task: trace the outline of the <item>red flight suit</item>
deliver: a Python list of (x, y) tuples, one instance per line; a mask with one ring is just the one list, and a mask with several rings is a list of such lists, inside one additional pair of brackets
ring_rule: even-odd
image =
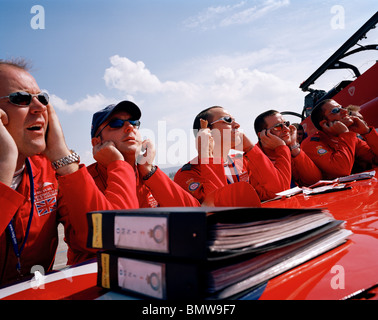
[(364, 140), (358, 138), (355, 132), (345, 132), (336, 137), (330, 136), (321, 131), (317, 132), (303, 141), (301, 146), (306, 153), (323, 173), (323, 179), (333, 179), (344, 176), (350, 175), (355, 162), (371, 164), (373, 166), (378, 164), (378, 135), (375, 129), (371, 127), (371, 131), (367, 134), (363, 135)]
[[(101, 197), (95, 196), (97, 200), (92, 209), (88, 210), (88, 206), (81, 205), (72, 208), (71, 220), (75, 230), (79, 230), (78, 242), (74, 244), (74, 253), (68, 263), (78, 263), (94, 257), (96, 250), (86, 248), (88, 229), (86, 215), (87, 211), (105, 210), (130, 209), (152, 207), (158, 207), (200, 206), (199, 202), (175, 183), (163, 172), (158, 168), (152, 176), (147, 180), (143, 180), (127, 161), (118, 160), (110, 163), (107, 168), (96, 162), (87, 167), (90, 177), (88, 183), (93, 185), (102, 196)], [(81, 192), (75, 185), (71, 185), (70, 189), (76, 192)]]
[[(294, 181), (296, 185), (303, 186), (309, 186), (317, 182), (322, 178), (322, 174), (319, 168), (315, 164), (307, 155), (302, 149), (296, 157), (291, 157), (292, 180)], [(274, 151), (272, 154), (268, 156), (275, 166), (277, 157)], [(257, 145), (261, 148), (260, 144)]]
[[(285, 146), (279, 146), (277, 149), (277, 157), (275, 167), (261, 149), (255, 146), (249, 151), (241, 155), (232, 155), (228, 161), (233, 163), (229, 171), (232, 175), (232, 179), (227, 179), (223, 162), (223, 159), (204, 159), (203, 163), (198, 164), (198, 158), (193, 159), (192, 161), (182, 167), (176, 174), (174, 180), (183, 188), (190, 193), (202, 203), (208, 195), (214, 192), (222, 192), (225, 197), (227, 193), (222, 189), (233, 183), (237, 185), (242, 182), (250, 184), (255, 190), (260, 200), (267, 200), (274, 197), (276, 193), (284, 190), (290, 188), (291, 174), (291, 157), (289, 149)], [(251, 204), (258, 205), (250, 190), (243, 186), (244, 191), (249, 191), (249, 194), (239, 193), (241, 194), (234, 193), (234, 197), (224, 198), (216, 196), (215, 206), (239, 206), (246, 200), (246, 196), (254, 199)], [(236, 190), (236, 185), (233, 190)]]
[[(69, 203), (82, 203), (84, 211), (87, 204), (87, 195), (93, 193), (88, 188), (84, 179), (85, 175), (90, 177), (83, 165), (75, 174), (58, 177), (47, 158), (40, 155), (36, 155), (29, 158), (33, 175), (34, 189), (34, 203), (33, 214), (28, 237), (20, 256), (21, 266), (21, 273), (25, 276), (29, 275), (33, 266), (41, 265), (46, 273), (50, 271), (53, 265), (58, 242), (58, 233), (57, 228), (59, 223), (63, 223), (65, 230), (65, 239), (68, 245), (75, 242), (76, 235), (73, 231), (69, 218)], [(19, 279), (19, 275), (16, 268), (17, 260), (7, 227), (12, 219), (19, 249), (24, 240), (31, 209), (30, 181), (26, 167), (20, 185), (15, 190), (0, 182), (0, 285)], [(63, 179), (67, 181), (71, 180), (81, 192), (76, 194), (64, 189)], [(63, 197), (63, 191), (67, 194)]]

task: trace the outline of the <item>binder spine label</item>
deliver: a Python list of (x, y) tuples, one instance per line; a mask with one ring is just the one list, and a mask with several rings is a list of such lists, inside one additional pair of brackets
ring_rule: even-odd
[(102, 233), (102, 214), (100, 213), (94, 213), (92, 216), (93, 229), (93, 233), (92, 244), (93, 248), (103, 248)]
[(102, 272), (101, 283), (102, 287), (109, 289), (110, 289), (110, 258), (109, 254), (102, 253), (101, 256), (101, 262)]
[(126, 289), (152, 297), (162, 299), (166, 299), (165, 270), (165, 265), (161, 263), (157, 263), (137, 260), (126, 258), (118, 258), (118, 286), (124, 289)]
[(114, 227), (114, 243), (117, 248), (132, 249), (158, 252), (169, 253), (167, 218), (165, 217), (153, 217), (131, 216), (115, 216)]

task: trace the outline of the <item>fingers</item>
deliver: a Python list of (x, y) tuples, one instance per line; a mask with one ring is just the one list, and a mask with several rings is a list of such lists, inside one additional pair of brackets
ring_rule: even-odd
[(270, 132), (270, 130), (263, 130), (261, 133), (260, 138), (262, 145), (266, 148), (274, 150), (276, 148), (281, 145), (285, 145), (286, 144), (282, 139)]
[(139, 155), (137, 158), (137, 163), (140, 164), (151, 165), (153, 162), (154, 161), (156, 152), (155, 149), (154, 145), (150, 139), (147, 139), (142, 142), (141, 151), (144, 154)]
[(208, 126), (208, 121), (203, 119), (200, 119), (200, 129), (206, 129)]
[(5, 111), (1, 109), (0, 110), (0, 121), (5, 127), (8, 123), (8, 117)]
[(93, 156), (95, 160), (106, 167), (112, 162), (118, 160), (124, 160), (124, 158), (120, 151), (116, 148), (114, 142), (110, 141), (104, 141), (101, 143), (97, 143), (93, 144)]

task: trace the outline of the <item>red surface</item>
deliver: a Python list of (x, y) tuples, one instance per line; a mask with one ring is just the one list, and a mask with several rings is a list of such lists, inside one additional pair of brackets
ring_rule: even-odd
[[(269, 281), (260, 299), (344, 299), (361, 291), (372, 287), (378, 283), (378, 172), (373, 179), (354, 182), (351, 189), (325, 194), (311, 196), (297, 195), (293, 197), (265, 203), (262, 207), (284, 207), (288, 208), (321, 207), (327, 208), (336, 219), (347, 221), (345, 227), (353, 231), (349, 242)], [(344, 275), (344, 288), (335, 288), (334, 282), (341, 283), (337, 279)]]
[[(346, 243), (274, 278), (269, 281), (260, 299), (272, 300), (277, 299), (303, 299), (319, 300), (343, 299), (353, 297), (360, 292), (378, 285), (378, 172), (374, 178), (355, 182), (351, 184), (351, 189), (321, 195), (307, 196), (300, 194), (293, 197), (264, 203), (262, 207), (291, 207), (295, 208), (318, 207), (327, 208), (336, 219), (345, 220), (345, 227), (355, 232)], [(16, 292), (2, 298), (6, 300), (46, 300), (69, 299), (80, 300), (97, 298), (105, 292), (96, 286), (96, 279), (97, 275), (93, 263), (86, 266), (80, 266), (76, 269), (84, 268), (74, 276), (65, 276), (64, 272), (60, 273), (62, 278), (51, 282), (46, 281), (43, 288), (34, 289), (27, 281), (25, 287)], [(375, 297), (376, 289), (372, 289), (369, 295)], [(339, 288), (340, 284), (341, 276), (343, 280), (344, 288)], [(53, 277), (53, 274), (46, 277)]]
[[(84, 275), (76, 276), (69, 279), (64, 279), (55, 281), (50, 283), (46, 283), (41, 287), (36, 289), (30, 288), (8, 296), (2, 299), (5, 300), (55, 300), (66, 299), (71, 296), (75, 295), (88, 288), (96, 286), (96, 281), (97, 273), (90, 273)], [(89, 299), (89, 297), (82, 297), (82, 299)]]
[(378, 86), (371, 84), (375, 84), (377, 80), (378, 68), (378, 63), (377, 63), (371, 67), (360, 76), (332, 98), (344, 107), (346, 107), (351, 104), (360, 106), (374, 99), (378, 96)]

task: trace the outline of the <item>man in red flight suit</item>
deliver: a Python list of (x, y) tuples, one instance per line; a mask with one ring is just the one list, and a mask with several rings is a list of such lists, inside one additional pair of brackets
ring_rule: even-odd
[[(100, 191), (105, 195), (113, 194), (112, 201), (112, 206), (117, 205), (118, 209), (125, 209), (153, 207), (159, 207), (200, 206), (199, 202), (174, 182), (162, 171), (156, 166), (152, 164), (155, 157), (155, 149), (151, 141), (147, 140), (143, 141), (139, 131), (141, 112), (138, 106), (129, 101), (123, 101), (117, 104), (112, 104), (97, 112), (93, 115), (91, 132), (94, 158), (96, 162), (88, 166), (88, 170)], [(77, 213), (73, 214), (71, 220), (75, 230), (81, 230), (80, 245), (81, 249), (85, 244), (88, 231), (86, 212), (81, 208), (77, 208)], [(93, 256), (97, 250), (86, 249), (76, 253), (75, 262), (79, 262)], [(124, 204), (123, 195), (113, 192), (126, 184), (128, 190), (126, 199), (128, 203)], [(79, 192), (78, 188), (73, 187)], [(144, 153), (140, 154), (142, 149)]]
[[(238, 131), (240, 126), (224, 108), (215, 106), (200, 112), (195, 119), (193, 127), (198, 143), (198, 156), (180, 169), (176, 174), (174, 180), (203, 204), (208, 204), (218, 206), (260, 206), (260, 200), (265, 200), (275, 197), (276, 193), (289, 188), (291, 176), (290, 155), (289, 149), (283, 145), (277, 148), (279, 166), (275, 167), (266, 155), (248, 139), (246, 135)], [(229, 153), (231, 149), (241, 151), (244, 153), (230, 156)]]
[(93, 117), (91, 132), (94, 158), (98, 161), (87, 168), (94, 178), (98, 187), (105, 192), (106, 192), (108, 178), (106, 169), (111, 162), (115, 160), (122, 160), (124, 164), (133, 169), (134, 173), (134, 184), (136, 182), (136, 193), (140, 208), (150, 207), (199, 206), (198, 201), (194, 198), (186, 193), (153, 163), (155, 156), (155, 148), (150, 140), (143, 141), (139, 131), (141, 112), (139, 108), (133, 102), (127, 101), (123, 101), (115, 105), (111, 105), (95, 113)]
[[(96, 195), (97, 188), (83, 165), (79, 165), (79, 157), (67, 147), (59, 121), (46, 93), (41, 92), (35, 80), (27, 70), (24, 62), (0, 61), (0, 220), (0, 285), (29, 275), (33, 266), (42, 266), (46, 272), (52, 269), (58, 242), (57, 225), (63, 223), (65, 230), (65, 239), (69, 246), (69, 253), (72, 254), (71, 244), (77, 242), (69, 218), (69, 203), (83, 203), (83, 210), (94, 208), (102, 202)], [(68, 186), (75, 184), (81, 193), (72, 193)]]
[[(324, 179), (333, 179), (339, 177), (350, 175), (355, 164), (373, 167), (378, 164), (378, 135), (375, 129), (367, 125), (364, 120), (358, 117), (349, 115), (348, 110), (343, 108), (335, 100), (329, 99), (321, 102), (314, 108), (311, 115), (311, 119), (315, 126), (319, 131), (314, 134), (303, 141), (302, 148), (318, 167), (322, 171)], [(363, 139), (358, 138), (357, 134), (361, 135)]]
[(300, 186), (308, 186), (314, 184), (322, 178), (322, 175), (320, 170), (301, 148), (299, 143), (297, 141), (297, 131), (295, 126), (286, 121), (278, 111), (274, 110), (269, 110), (256, 117), (254, 124), (255, 131), (259, 138), (259, 143), (258, 145), (269, 158), (276, 165), (277, 161), (276, 148), (281, 145), (285, 145), (290, 149), (291, 157), (292, 182)]

